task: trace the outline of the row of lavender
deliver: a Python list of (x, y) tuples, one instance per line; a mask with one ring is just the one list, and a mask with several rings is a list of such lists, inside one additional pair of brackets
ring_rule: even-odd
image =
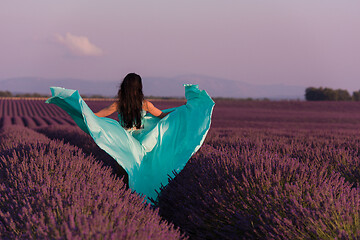
[(160, 218), (158, 213), (145, 204), (143, 199), (126, 188), (122, 180), (111, 175), (111, 169), (105, 167), (93, 156), (89, 156), (77, 147), (58, 140), (51, 140), (42, 134), (21, 126), (11, 126), (2, 129), (0, 133), (0, 239), (180, 239), (185, 237), (170, 224)]
[(51, 116), (53, 117), (58, 116), (62, 116), (63, 112), (58, 108), (51, 107), (46, 104), (45, 105), (45, 100), (16, 99), (8, 98), (2, 98), (4, 99), (0, 99), (0, 107), (1, 105), (0, 113), (0, 117), (3, 116)]
[[(70, 118), (68, 114), (64, 111), (55, 105), (45, 103), (45, 99), (22, 99), (6, 98), (2, 98), (0, 101), (0, 128), (15, 125), (25, 126), (30, 128), (34, 128), (47, 126), (52, 125), (75, 125), (74, 121)], [(104, 100), (100, 101), (88, 100), (87, 103), (91, 109), (95, 112), (111, 104), (113, 102), (110, 100)], [(167, 108), (177, 106), (184, 103), (180, 100), (178, 101), (162, 101), (157, 105), (161, 108)], [(114, 114), (109, 117), (116, 119), (116, 114)]]
[(315, 130), (320, 129), (360, 129), (360, 102), (314, 102), (292, 101), (229, 101), (223, 100), (221, 101), (216, 101), (214, 112), (214, 117), (213, 126), (218, 127), (254, 128), (271, 129), (282, 129), (286, 128), (292, 130), (311, 129)]
[(4, 127), (5, 128), (13, 125), (24, 126), (30, 128), (34, 128), (46, 126), (51, 125), (75, 125), (74, 121), (69, 117), (60, 117), (38, 116), (32, 116), (34, 117), (28, 116), (4, 116), (0, 118), (0, 128)]
[[(360, 137), (357, 130), (351, 131), (305, 130), (290, 132), (286, 130), (222, 129), (212, 129), (209, 134), (205, 143), (198, 153), (191, 159), (184, 169), (161, 192), (155, 205), (163, 218), (173, 223), (193, 239), (336, 239), (360, 239)], [(96, 147), (90, 137), (75, 127), (57, 125), (37, 130), (51, 139), (64, 141), (80, 148), (86, 153), (90, 153), (105, 165), (110, 166), (115, 174), (121, 178), (124, 174), (110, 157)]]
[[(39, 100), (27, 99), (20, 99), (4, 98), (0, 100), (0, 127), (7, 127), (13, 125), (25, 126), (31, 128), (42, 127), (52, 125), (75, 125), (74, 121), (61, 109), (58, 106), (46, 104), (44, 99)], [(93, 109), (100, 109), (105, 106), (109, 104), (109, 102), (103, 101), (88, 101)]]
[[(199, 152), (193, 157), (182, 172), (162, 191), (156, 204), (162, 217), (172, 222), (193, 239), (273, 238), (278, 239), (327, 239), (331, 238), (352, 239), (360, 239), (360, 190), (358, 186), (360, 181), (360, 139), (359, 135), (360, 123), (360, 106), (355, 103), (317, 103), (311, 104), (300, 102), (240, 102), (218, 101), (214, 111), (213, 128)], [(79, 148), (86, 154), (90, 154), (104, 165), (109, 166), (117, 176), (123, 176), (123, 170), (105, 153), (98, 149), (91, 139), (74, 126), (54, 124), (36, 130), (54, 141), (61, 140)]]
[[(225, 127), (248, 128), (283, 129), (283, 128), (292, 129), (331, 129), (338, 128), (351, 130), (360, 128), (360, 104), (357, 102), (312, 102), (290, 101), (269, 102), (263, 101), (239, 101), (217, 100), (215, 106), (212, 127), (220, 128)], [(8, 99), (4, 98), (0, 100), (0, 128), (4, 126), (17, 125), (26, 126), (30, 128), (42, 127), (52, 125), (75, 125), (72, 119), (61, 109), (54, 105), (45, 104), (44, 100)], [(181, 100), (153, 100), (154, 104), (161, 109), (175, 107), (185, 103)], [(110, 104), (112, 101), (93, 101), (89, 100), (87, 103), (91, 109), (95, 112)], [(109, 117), (116, 119), (116, 113)]]
[[(45, 99), (24, 99), (4, 98), (0, 98), (0, 117), (5, 116), (27, 116), (32, 117), (37, 116), (60, 117), (64, 117), (68, 115), (60, 108), (54, 105), (50, 105), (45, 103)], [(91, 109), (95, 112), (111, 104), (114, 100), (86, 100), (87, 103)], [(185, 102), (181, 100), (154, 100), (159, 108), (166, 108), (170, 107), (179, 106)]]
[(360, 239), (360, 140), (359, 129), (351, 132), (321, 130), (315, 131), (304, 130), (291, 133), (287, 130), (225, 129), (211, 130), (205, 144), (186, 166), (161, 192), (156, 204), (164, 218), (174, 223), (194, 239), (356, 239)]

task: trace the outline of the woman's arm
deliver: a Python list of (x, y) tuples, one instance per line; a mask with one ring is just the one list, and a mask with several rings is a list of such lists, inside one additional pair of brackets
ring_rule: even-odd
[(97, 116), (100, 117), (105, 117), (110, 115), (116, 111), (117, 109), (117, 102), (112, 103), (109, 107), (104, 108), (98, 112), (94, 114)]
[(169, 114), (171, 112), (165, 113), (163, 112), (154, 106), (150, 101), (146, 100), (144, 100), (145, 104), (144, 103), (145, 108), (143, 109), (147, 111), (154, 116), (161, 118), (163, 118)]

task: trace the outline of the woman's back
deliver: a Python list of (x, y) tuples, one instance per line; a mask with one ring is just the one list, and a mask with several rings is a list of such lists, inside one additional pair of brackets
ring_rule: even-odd
[[(134, 130), (139, 129), (134, 125), (130, 128), (128, 128), (124, 127), (124, 123), (121, 115), (118, 111), (117, 114), (118, 112), (118, 117), (120, 125), (125, 129), (128, 130)], [(140, 129), (143, 128), (143, 120), (145, 116), (147, 111), (143, 109), (140, 112), (140, 117), (141, 115), (140, 121), (141, 119)]]

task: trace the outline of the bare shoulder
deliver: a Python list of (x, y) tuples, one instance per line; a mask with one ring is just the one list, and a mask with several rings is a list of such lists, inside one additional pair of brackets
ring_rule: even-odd
[(148, 112), (154, 116), (158, 117), (162, 116), (162, 111), (155, 107), (150, 101), (146, 100), (144, 100), (143, 109)]

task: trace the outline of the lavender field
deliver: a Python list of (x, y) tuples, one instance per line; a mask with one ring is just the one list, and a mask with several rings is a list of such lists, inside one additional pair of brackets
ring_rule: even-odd
[[(141, 197), (126, 187), (126, 173), (113, 159), (94, 144), (91, 138), (81, 131), (66, 113), (54, 105), (46, 105), (43, 100), (28, 100), (0, 99), (0, 208), (0, 239), (187, 239), (360, 239), (360, 104), (353, 102), (241, 101), (217, 100), (214, 110), (212, 126), (204, 144), (182, 171), (163, 188), (153, 206), (146, 205)], [(184, 103), (180, 100), (153, 100), (154, 104), (160, 108), (176, 107)], [(111, 102), (88, 100), (88, 104), (95, 112)]]

